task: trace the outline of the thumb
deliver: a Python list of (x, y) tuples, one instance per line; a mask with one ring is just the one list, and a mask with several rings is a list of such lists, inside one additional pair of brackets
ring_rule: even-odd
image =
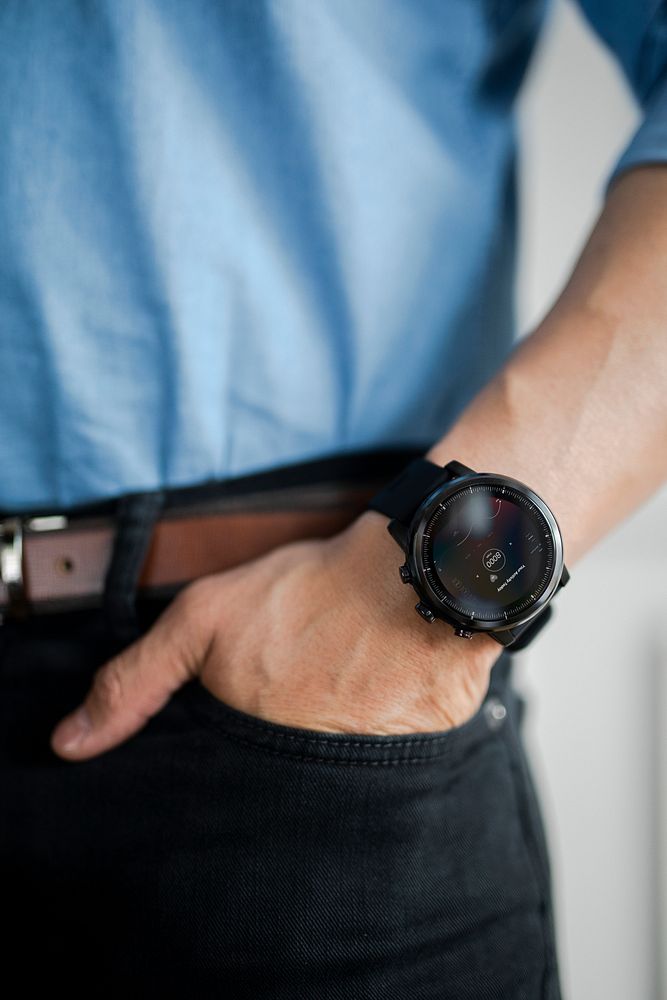
[(181, 591), (160, 616), (148, 632), (102, 666), (95, 672), (91, 689), (81, 705), (59, 722), (51, 734), (50, 744), (53, 751), (67, 759), (88, 759), (116, 746), (138, 731), (165, 705), (172, 693), (198, 673), (212, 634), (202, 587), (198, 581)]

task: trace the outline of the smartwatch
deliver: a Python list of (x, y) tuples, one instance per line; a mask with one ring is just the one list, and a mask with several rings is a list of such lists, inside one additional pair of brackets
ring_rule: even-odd
[(479, 473), (454, 460), (443, 467), (421, 457), (410, 462), (400, 474), (372, 497), (367, 506), (389, 517), (388, 531), (404, 551), (405, 560), (399, 569), (401, 581), (413, 587), (419, 599), (414, 608), (430, 624), (438, 618), (452, 626), (457, 637), (470, 638), (476, 633), (485, 632), (511, 651), (525, 648), (552, 615), (551, 600), (570, 577), (564, 563), (562, 536), (554, 514), (542, 498), (522, 482), (500, 474)]

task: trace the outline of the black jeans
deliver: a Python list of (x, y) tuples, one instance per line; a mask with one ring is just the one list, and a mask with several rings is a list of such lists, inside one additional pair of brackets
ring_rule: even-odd
[[(264, 722), (221, 702), (195, 679), (182, 688), (139, 734), (111, 751), (85, 762), (66, 762), (52, 753), (47, 742), (54, 724), (83, 699), (94, 671), (130, 639), (101, 608), (41, 616), (0, 626), (0, 787), (2, 815), (0, 833), (4, 982), (18, 975), (22, 995), (62, 987), (68, 996), (229, 998), (235, 1000), (528, 1000), (560, 998), (545, 834), (520, 735), (524, 703), (511, 684), (511, 655), (504, 651), (494, 667), (486, 702), (470, 721), (447, 731), (390, 736), (324, 733)], [(165, 602), (138, 602), (136, 635), (148, 629)], [(137, 522), (117, 543), (119, 565), (137, 530)], [(118, 572), (113, 586), (126, 587), (132, 574)], [(122, 595), (107, 608), (129, 606)]]

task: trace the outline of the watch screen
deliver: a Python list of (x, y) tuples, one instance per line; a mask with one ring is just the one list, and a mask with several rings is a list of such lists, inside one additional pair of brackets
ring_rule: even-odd
[(446, 497), (434, 510), (423, 534), (423, 565), (431, 587), (446, 605), (466, 617), (484, 620), (510, 620), (526, 612), (548, 587), (553, 575), (555, 555), (552, 531), (543, 514), (527, 495), (508, 486), (487, 483), (466, 487)]

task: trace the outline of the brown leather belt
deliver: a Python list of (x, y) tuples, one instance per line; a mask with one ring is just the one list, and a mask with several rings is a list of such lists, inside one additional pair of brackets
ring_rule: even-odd
[[(369, 499), (389, 478), (389, 467), (352, 482), (297, 482), (234, 495), (196, 494), (198, 502), (172, 503), (163, 510), (153, 526), (137, 585), (137, 596), (167, 596), (198, 576), (229, 569), (293, 540), (330, 536), (340, 531), (365, 509)], [(105, 580), (113, 550), (116, 526), (112, 512), (102, 516), (42, 512), (32, 516), (13, 516), (0, 519), (0, 611), (56, 611), (102, 603)], [(395, 464), (397, 468), (405, 462), (405, 453), (397, 454)], [(188, 489), (175, 491), (177, 498), (187, 496)]]

